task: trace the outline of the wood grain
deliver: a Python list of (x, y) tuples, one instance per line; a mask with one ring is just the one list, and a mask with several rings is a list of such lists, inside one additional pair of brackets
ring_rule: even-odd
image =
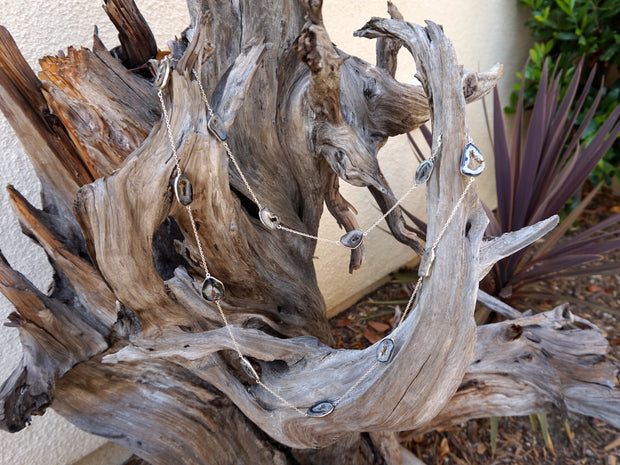
[[(473, 316), (479, 281), (496, 261), (541, 237), (555, 225), (555, 218), (499, 238), (483, 240), (487, 220), (474, 187), (460, 172), (460, 156), (468, 134), (466, 104), (490, 92), (502, 73), (500, 64), (485, 73), (464, 72), (440, 26), (429, 21), (425, 27), (405, 22), (392, 4), (389, 19), (374, 18), (355, 34), (378, 40), (377, 67), (337, 50), (323, 24), (320, 1), (227, 2), (189, 1), (191, 28), (171, 46), (172, 74), (162, 96), (170, 118), (170, 130), (181, 168), (193, 183), (196, 228), (210, 273), (225, 283), (227, 293), (221, 307), (232, 326), (225, 329), (217, 306), (200, 298), (199, 289), (205, 275), (190, 219), (174, 198), (172, 183), (177, 167), (151, 76), (125, 68), (146, 62), (157, 52), (146, 25), (130, 0), (106, 3), (121, 33), (123, 54), (114, 57), (95, 36), (93, 50), (70, 48), (66, 56), (44, 58), (39, 82), (8, 38), (0, 50), (0, 106), (23, 141), (44, 187), (44, 208), (39, 212), (12, 188), (11, 201), (24, 231), (43, 247), (55, 269), (55, 289), (46, 296), (1, 259), (0, 289), (17, 307), (9, 322), (19, 330), (25, 353), (21, 365), (0, 388), (0, 427), (15, 432), (50, 406), (82, 429), (111, 439), (152, 464), (255, 463), (298, 464), (399, 464), (403, 460), (394, 433), (405, 430), (420, 432), (482, 416), (533, 412), (553, 406), (596, 416), (620, 426), (614, 367), (604, 357), (608, 346), (600, 334), (563, 309), (535, 316), (518, 315), (511, 321), (477, 328)], [(429, 223), (425, 243), (411, 231), (397, 207), (386, 219), (393, 237), (420, 253), (425, 276), (411, 312), (394, 337), (396, 350), (390, 363), (376, 363), (376, 345), (362, 351), (334, 349), (314, 269), (315, 241), (264, 227), (251, 192), (287, 226), (314, 236), (325, 205), (346, 232), (357, 228), (356, 209), (339, 192), (340, 181), (368, 188), (384, 213), (396, 202), (376, 156), (389, 137), (413, 130), (430, 119), (434, 131), (433, 150), (439, 157), (427, 189)], [(210, 132), (197, 78), (228, 131), (228, 143), (250, 185), (251, 193), (221, 144)], [(415, 57), (421, 87), (395, 81), (396, 51), (402, 45)], [(321, 400), (338, 404), (326, 418), (305, 417), (302, 413)], [(242, 370), (237, 349), (261, 372), (259, 385)], [(366, 245), (351, 251), (350, 271), (363, 266)]]

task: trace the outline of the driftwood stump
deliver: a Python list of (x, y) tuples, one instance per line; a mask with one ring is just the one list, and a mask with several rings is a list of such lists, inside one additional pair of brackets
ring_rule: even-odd
[[(35, 288), (0, 256), (0, 288), (17, 309), (8, 322), (20, 332), (25, 358), (0, 390), (0, 426), (17, 432), (49, 406), (83, 429), (122, 445), (152, 464), (307, 463), (400, 464), (400, 452), (394, 433), (405, 429), (420, 432), (481, 416), (525, 414), (555, 406), (595, 416), (620, 427), (614, 365), (605, 359), (608, 344), (598, 331), (575, 326), (583, 322), (563, 309), (476, 328), (473, 316), (479, 281), (496, 261), (544, 235), (555, 224), (556, 218), (501, 238), (483, 239), (487, 221), (475, 191), (458, 169), (467, 139), (466, 103), (489, 93), (501, 73), (500, 66), (481, 74), (463, 72), (441, 27), (430, 22), (424, 27), (405, 22), (392, 5), (392, 19), (373, 19), (356, 34), (378, 40), (377, 67), (335, 49), (322, 22), (320, 1), (231, 2), (189, 1), (192, 25), (172, 47), (174, 68), (163, 98), (171, 116), (170, 129), (185, 172), (192, 174), (196, 226), (211, 273), (227, 285), (222, 307), (232, 326), (233, 341), (215, 306), (198, 295), (204, 272), (189, 218), (173, 196), (174, 160), (152, 78), (143, 65), (156, 58), (157, 46), (134, 4), (120, 0), (106, 5), (120, 32), (122, 46), (112, 56), (96, 37), (92, 51), (70, 49), (67, 56), (43, 58), (39, 79), (29, 69), (6, 30), (0, 30), (0, 106), (23, 143), (42, 182), (43, 209), (38, 210), (10, 187), (11, 201), (24, 231), (45, 249), (55, 270), (55, 287), (48, 296)], [(200, 81), (229, 133), (228, 142), (254, 192), (288, 227), (315, 235), (324, 204), (347, 232), (357, 228), (354, 208), (338, 193), (339, 179), (369, 189), (384, 213), (397, 202), (377, 163), (377, 153), (388, 137), (411, 131), (431, 118), (437, 163), (427, 186), (429, 224), (425, 242), (415, 235), (397, 207), (385, 218), (394, 238), (421, 253), (424, 275), (413, 309), (394, 337), (396, 346), (390, 363), (375, 364), (375, 347), (360, 351), (334, 350), (312, 262), (315, 240), (266, 228), (259, 220), (257, 205), (221, 144), (207, 129), (208, 116), (195, 75)], [(422, 87), (395, 81), (396, 50), (403, 45), (414, 55)], [(299, 415), (319, 401), (340, 399), (331, 415), (321, 418)], [(236, 348), (259, 370), (262, 383), (257, 385), (241, 368)], [(351, 252), (350, 270), (363, 266), (364, 243)]]

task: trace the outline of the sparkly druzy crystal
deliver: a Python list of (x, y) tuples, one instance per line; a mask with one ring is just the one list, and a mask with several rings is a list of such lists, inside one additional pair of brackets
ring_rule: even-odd
[(227, 139), (227, 134), (226, 129), (221, 119), (218, 114), (213, 114), (209, 119), (208, 123), (208, 127), (211, 132), (222, 142)]
[(415, 175), (415, 184), (420, 185), (426, 183), (429, 178), (430, 178), (432, 171), (434, 167), (434, 163), (430, 160), (426, 160), (420, 164), (417, 169)]
[(348, 248), (353, 249), (357, 248), (361, 243), (363, 238), (363, 231), (355, 229), (349, 232), (342, 236), (339, 241), (343, 246)]
[(376, 356), (378, 361), (385, 363), (390, 361), (393, 354), (394, 349), (395, 345), (393, 340), (389, 338), (385, 338), (379, 342), (377, 349)]
[(476, 176), (480, 175), (483, 171), (485, 167), (484, 159), (480, 151), (475, 145), (471, 143), (466, 145), (463, 151), (461, 163), (461, 170), (462, 174), (470, 176)]
[(192, 203), (193, 199), (193, 189), (192, 185), (190, 181), (186, 176), (181, 174), (176, 177), (174, 181), (174, 189), (175, 195), (177, 199), (182, 205), (186, 206)]
[(268, 207), (263, 207), (259, 212), (259, 217), (262, 223), (267, 227), (276, 230), (280, 223), (280, 218), (276, 215), (271, 212)]
[(211, 301), (216, 301), (221, 300), (224, 296), (225, 291), (224, 286), (222, 282), (213, 277), (207, 277), (204, 281), (202, 287), (202, 295), (206, 300)]
[(322, 401), (310, 407), (307, 411), (307, 415), (315, 417), (323, 417), (328, 415), (333, 412), (335, 408), (334, 404), (328, 401)]

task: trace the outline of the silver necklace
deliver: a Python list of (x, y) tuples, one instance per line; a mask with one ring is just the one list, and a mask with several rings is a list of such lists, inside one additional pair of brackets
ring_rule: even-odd
[[(251, 363), (243, 354), (220, 303), (225, 294), (224, 284), (210, 274), (192, 211), (193, 191), (191, 183), (181, 169), (163, 93), (171, 73), (170, 59), (164, 58), (158, 68), (153, 85), (159, 98), (174, 159), (176, 175), (173, 184), (175, 197), (179, 203), (185, 207), (193, 230), (195, 240), (200, 254), (201, 264), (205, 274), (201, 289), (202, 296), (208, 301), (215, 303), (239, 359), (240, 364), (245, 373), (259, 385), (289, 408), (306, 417), (324, 417), (328, 415), (379, 366), (389, 363), (396, 348), (397, 336), (403, 322), (412, 308), (415, 297), (428, 273), (419, 276), (402, 316), (390, 334), (378, 342), (374, 362), (346, 391), (334, 400), (321, 400), (304, 410), (293, 404), (263, 382)], [(209, 115), (207, 124), (210, 132), (222, 143), (229, 157), (255, 203), (258, 207), (260, 220), (270, 230), (280, 230), (310, 238), (344, 246), (348, 248), (355, 248), (359, 246), (363, 238), (371, 231), (405, 199), (416, 187), (425, 183), (430, 177), (438, 157), (441, 136), (439, 136), (435, 152), (430, 159), (421, 163), (416, 172), (413, 186), (391, 208), (366, 230), (354, 230), (347, 233), (337, 241), (325, 239), (283, 226), (280, 222), (280, 218), (260, 202), (249, 184), (227, 142), (226, 130), (219, 116), (212, 110), (199, 78), (194, 72), (201, 94)], [(469, 173), (469, 162), (473, 156), (477, 161), (483, 157), (470, 139), (462, 155), (461, 170), (464, 175), (470, 176), (469, 181), (431, 247), (425, 251), (432, 258), (427, 265), (429, 272), (435, 255), (435, 250), (461, 205), (474, 180), (473, 176), (477, 176), (482, 170), (477, 167), (478, 174)], [(478, 153), (469, 156), (467, 163), (463, 162), (467, 150), (474, 150)]]
[(283, 231), (315, 240), (342, 246), (351, 249), (359, 247), (365, 237), (373, 230), (391, 213), (402, 203), (413, 190), (423, 183), (418, 181), (416, 175), (416, 180), (412, 186), (407, 190), (403, 196), (399, 198), (391, 208), (387, 211), (369, 227), (364, 230), (358, 229), (352, 230), (341, 236), (339, 240), (324, 238), (291, 228), (282, 224), (279, 216), (270, 210), (268, 206), (263, 205), (259, 200), (246, 178), (236, 158), (232, 152), (227, 142), (227, 135), (226, 130), (219, 116), (213, 111), (200, 80), (194, 70), (194, 75), (199, 87), (202, 99), (207, 109), (209, 115), (208, 120), (208, 127), (211, 132), (223, 145), (238, 174), (246, 187), (249, 193), (259, 210), (259, 218), (263, 225), (270, 229)]

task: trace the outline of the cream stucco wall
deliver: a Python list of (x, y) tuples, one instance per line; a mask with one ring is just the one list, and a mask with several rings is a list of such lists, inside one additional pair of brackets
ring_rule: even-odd
[[(525, 57), (528, 39), (523, 26), (524, 19), (517, 10), (516, 0), (437, 0), (425, 2), (396, 1), (406, 19), (415, 22), (431, 19), (441, 24), (454, 43), (459, 61), (468, 69), (485, 70), (498, 60), (505, 64), (505, 77), (499, 86), (505, 101), (513, 82), (514, 71), (521, 67)], [(74, 45), (91, 46), (93, 25), (97, 24), (102, 40), (110, 48), (117, 44), (116, 34), (103, 12), (100, 1), (74, 0), (63, 2), (0, 0), (0, 24), (8, 28), (31, 66), (38, 70), (37, 58)], [(35, 417), (31, 426), (16, 434), (0, 433), (0, 465), (52, 465), (69, 464), (104, 444), (105, 440), (83, 433), (50, 411), (43, 417)], [(412, 258), (410, 251), (398, 245), (385, 233), (376, 230), (368, 239), (368, 254), (365, 266), (352, 276), (347, 273), (348, 254), (343, 250), (319, 243), (316, 261), (321, 288), (330, 308), (341, 307), (348, 299)], [(352, 38), (352, 31), (360, 27), (372, 16), (385, 16), (385, 0), (325, 0), (324, 10), (325, 20), (333, 41), (346, 52), (374, 62), (374, 41)], [(10, 211), (5, 190), (0, 190), (0, 248), (11, 264), (44, 290), (50, 284), (51, 272), (42, 252), (19, 233), (19, 228)], [(26, 156), (4, 118), (0, 114), (0, 185), (13, 184), (29, 199), (37, 205), (39, 187)], [(165, 41), (177, 34), (188, 24), (188, 18), (183, 0), (135, 0), (156, 35), (160, 48), (165, 48)], [(405, 139), (389, 141), (380, 154), (380, 165), (398, 197), (411, 185), (415, 167), (411, 162), (411, 152)], [(18, 363), (21, 353), (15, 330), (0, 326), (0, 382), (4, 380)], [(359, 210), (359, 221), (362, 227), (372, 224), (378, 215), (371, 197), (364, 189), (343, 186), (343, 194)], [(473, 139), (485, 155), (490, 151), (480, 103), (468, 106)], [(411, 82), (415, 71), (412, 58), (402, 51), (398, 79)], [(333, 219), (325, 216), (319, 235), (336, 239), (341, 235)], [(491, 165), (480, 181), (484, 196), (492, 201)], [(0, 295), (0, 321), (4, 321), (13, 308)], [(423, 204), (423, 192), (420, 188), (405, 204), (410, 207)], [(93, 459), (92, 463), (118, 463), (118, 454), (114, 460)]]

